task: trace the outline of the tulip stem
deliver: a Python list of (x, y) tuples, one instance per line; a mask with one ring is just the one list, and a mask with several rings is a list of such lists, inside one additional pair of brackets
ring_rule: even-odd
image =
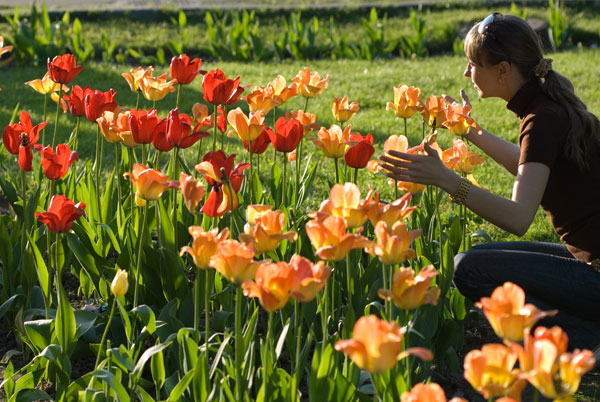
[(335, 183), (338, 184), (339, 182), (339, 178), (338, 161), (338, 157), (334, 158), (335, 172)]
[[(22, 265), (24, 265), (24, 262), (26, 246), (27, 237), (26, 236), (28, 224), (27, 226), (27, 214), (26, 210), (27, 204), (27, 193), (26, 174), (26, 170), (21, 170), (22, 197), (23, 202), (22, 213), (22, 220), (21, 243), (21, 257)], [(10, 278), (10, 275), (6, 276)]]
[(253, 204), (254, 203), (253, 198), (253, 163), (252, 159), (253, 154), (252, 149), (252, 141), (248, 141), (249, 146), (249, 150), (250, 170), (250, 174), (248, 190), (249, 198), (249, 204)]
[(439, 191), (437, 187), (433, 187), (435, 191), (436, 200), (435, 203), (435, 213), (436, 219), (438, 223), (439, 247), (439, 269), (441, 273), (445, 272), (443, 267), (444, 263), (443, 259), (444, 259), (443, 235), (441, 218), (439, 208), (439, 201), (440, 203), (439, 195)]
[[(178, 191), (173, 191), (173, 204), (172, 208), (173, 222), (174, 235), (175, 247), (178, 248), (178, 232), (177, 228), (178, 216), (177, 218), (178, 212)], [(179, 173), (178, 156), (179, 151), (180, 147), (175, 147), (173, 154), (172, 165), (173, 163), (173, 168), (174, 180), (178, 180)]]
[(357, 185), (357, 178), (358, 172), (358, 168), (355, 167), (354, 169), (353, 182), (353, 183)]
[[(221, 137), (220, 144), (221, 150), (224, 150), (224, 132), (221, 133)], [(223, 112), (226, 117), (226, 105), (223, 105)]]
[(407, 118), (403, 118), (404, 122), (404, 134), (407, 138), (408, 137), (407, 130)]
[[(352, 301), (352, 292), (351, 273), (350, 252), (346, 255), (346, 271), (347, 293), (347, 303), (348, 303), (347, 307), (352, 313), (352, 317), (355, 317), (354, 312), (354, 307)], [(355, 323), (349, 323), (349, 325), (353, 325)]]
[(216, 104), (214, 105), (213, 124), (213, 144), (212, 151), (215, 152), (216, 150), (216, 143), (217, 129), (217, 125), (218, 115), (217, 117), (218, 109), (217, 111), (218, 108)]
[(272, 349), (271, 345), (272, 341), (271, 339), (272, 335), (272, 330), (273, 312), (268, 312), (268, 322), (267, 331), (265, 339), (265, 347), (266, 351), (264, 355), (265, 357), (265, 361), (263, 361), (263, 370), (262, 374), (263, 388), (264, 392), (263, 393), (264, 396), (270, 395), (268, 387), (269, 383), (269, 378), (271, 374), (271, 363)]
[(237, 285), (236, 294), (235, 317), (235, 365), (236, 387), (235, 386), (236, 394), (236, 401), (244, 401), (241, 369), (242, 357), (242, 346), (241, 320), (242, 290), (241, 285)]
[(281, 206), (282, 208), (285, 204), (286, 194), (286, 186), (285, 186), (287, 178), (286, 176), (287, 174), (287, 153), (283, 153), (283, 173), (281, 181), (281, 189), (282, 193), (281, 202)]
[[(44, 94), (44, 104), (43, 121), (46, 121), (47, 119), (47, 94)], [(45, 144), (45, 127), (46, 129), (45, 125), (42, 129), (42, 142), (41, 142), (44, 147)], [(59, 104), (61, 100), (59, 98), (58, 102)]]
[(294, 203), (296, 206), (299, 198), (300, 186), (300, 161), (302, 153), (302, 143), (303, 138), (301, 138), (297, 148), (296, 151), (296, 161), (295, 184), (295, 188), (293, 192), (294, 194)]
[(120, 221), (121, 201), (121, 194), (120, 171), (120, 166), (119, 161), (120, 163), (119, 154), (119, 147), (118, 143), (114, 143), (115, 147), (115, 177), (117, 184), (118, 201), (117, 204), (117, 216)]
[(210, 321), (210, 301), (211, 287), (210, 274), (209, 269), (204, 269), (205, 289), (205, 301), (204, 299), (205, 305), (205, 352), (207, 364), (208, 364), (209, 350)]
[(398, 183), (397, 179), (394, 179), (394, 188), (395, 200), (399, 198), (398, 189)]
[(321, 355), (323, 355), (326, 346), (328, 341), (328, 323), (327, 325), (328, 317), (328, 310), (329, 290), (329, 286), (330, 281), (327, 281), (324, 289), (322, 303), (323, 303), (321, 311), (322, 335), (323, 338), (322, 343)]
[(299, 384), (301, 379), (300, 366), (300, 357), (302, 346), (302, 340), (301, 342), (302, 332), (303, 304), (296, 300), (295, 299), (294, 306), (295, 310), (294, 313), (295, 317), (296, 337), (295, 369), (294, 373), (295, 377), (295, 387), (290, 387), (291, 393), (291, 401), (294, 402), (298, 399), (298, 394), (296, 390), (299, 388)]
[(176, 101), (176, 107), (178, 110), (180, 103), (180, 99), (182, 84), (178, 84), (177, 96)]
[(309, 99), (308, 97), (306, 98), (305, 99), (304, 113), (307, 113), (307, 108)]
[(533, 399), (534, 402), (538, 402), (539, 400), (539, 390), (536, 388), (534, 388), (534, 392)]
[(94, 367), (94, 369), (97, 369), (100, 361), (100, 357), (102, 353), (102, 348), (106, 339), (107, 335), (112, 319), (114, 315), (115, 308), (117, 297), (115, 296), (112, 303), (111, 309), (107, 323), (101, 339), (101, 343), (100, 343), (96, 360)]
[(81, 116), (78, 116), (76, 121), (76, 125), (75, 129), (73, 145), (73, 150), (77, 150), (78, 144), (78, 139), (79, 131)]
[(60, 109), (61, 101), (63, 94), (63, 89), (62, 84), (59, 84), (59, 96), (57, 104), (55, 119), (55, 123), (53, 137), (52, 147), (55, 148), (57, 135), (58, 131), (58, 127), (60, 112), (59, 114)]
[(141, 158), (141, 163), (144, 165), (146, 165), (146, 149), (145, 144), (141, 144), (141, 151), (142, 155)]
[[(136, 276), (135, 281), (133, 309), (137, 308), (138, 298), (138, 291), (140, 276), (142, 258), (142, 254), (143, 246), (145, 239), (146, 222), (147, 210), (147, 204), (142, 207), (143, 210), (142, 215), (142, 219), (140, 223), (141, 227), (139, 235), (139, 239), (137, 261)], [(135, 320), (133, 326), (135, 329)], [(133, 329), (132, 331), (132, 338), (133, 336)]]
[(199, 317), (201, 313), (200, 306), (200, 278), (199, 271), (197, 268), (195, 272), (194, 287), (194, 332), (197, 332), (199, 327)]
[(139, 108), (139, 104), (141, 95), (141, 93), (139, 90), (135, 92), (137, 92), (136, 104), (135, 109), (137, 110)]

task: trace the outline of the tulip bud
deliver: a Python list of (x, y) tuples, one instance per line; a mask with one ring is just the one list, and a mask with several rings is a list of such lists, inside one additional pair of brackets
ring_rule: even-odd
[(123, 296), (127, 293), (128, 287), (128, 273), (124, 270), (118, 269), (118, 270), (111, 284), (111, 291), (116, 297)]

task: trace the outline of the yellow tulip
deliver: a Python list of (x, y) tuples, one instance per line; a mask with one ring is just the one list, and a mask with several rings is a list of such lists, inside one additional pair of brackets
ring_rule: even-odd
[(297, 86), (293, 82), (290, 86), (286, 86), (286, 81), (284, 77), (279, 74), (276, 78), (267, 85), (267, 88), (271, 88), (273, 93), (272, 97), (276, 105), (279, 106), (286, 102), (290, 98), (298, 95), (298, 90)]
[(484, 297), (476, 306), (482, 308), (485, 315), (498, 337), (516, 342), (522, 340), (524, 335), (524, 331), (528, 331), (539, 319), (551, 315), (555, 315), (558, 311), (541, 311), (532, 304), (525, 304), (525, 294), (522, 288), (510, 282), (506, 282), (503, 286), (497, 287), (493, 292), (490, 298)]
[(309, 214), (309, 217), (314, 217), (318, 215), (322, 217), (329, 216), (338, 216), (344, 219), (348, 228), (355, 228), (361, 226), (367, 219), (366, 209), (363, 201), (360, 197), (360, 189), (353, 183), (348, 182), (344, 184), (335, 184), (330, 191), (330, 198), (324, 201), (317, 212)]
[(427, 100), (421, 113), (424, 119), (426, 124), (434, 129), (442, 126), (446, 118), (445, 110), (446, 108), (446, 104), (444, 98), (431, 95)]
[(384, 289), (379, 290), (378, 295), (387, 300), (392, 299), (400, 309), (411, 310), (426, 304), (436, 305), (440, 294), (440, 288), (436, 286), (430, 288), (431, 280), (439, 273), (431, 266), (423, 267), (416, 277), (412, 268), (401, 268), (394, 273), (392, 287), (391, 291)]
[(242, 284), (244, 281), (254, 279), (255, 274), (258, 267), (262, 262), (253, 260), (254, 252), (253, 246), (242, 243), (235, 240), (230, 239), (219, 242), (217, 249), (217, 253), (210, 257), (209, 266), (215, 269), (229, 281), (238, 285)]
[(308, 67), (305, 67), (303, 71), (302, 69), (293, 80), (296, 85), (297, 89), (301, 96), (305, 98), (312, 98), (317, 96), (322, 93), (328, 84), (328, 75), (324, 76), (322, 80), (318, 72), (311, 72)]
[(297, 120), (302, 124), (304, 131), (304, 136), (306, 136), (310, 131), (319, 129), (320, 125), (316, 123), (316, 114), (306, 113), (302, 110), (298, 110), (296, 111), (286, 111), (285, 116), (286, 119), (289, 120), (293, 118)]
[(247, 280), (242, 283), (242, 288), (245, 296), (252, 298), (257, 297), (261, 305), (267, 312), (272, 312), (284, 307), (289, 299), (292, 290), (293, 282), (293, 269), (285, 262), (262, 264), (256, 270), (255, 281)]
[[(55, 92), (59, 92), (60, 88), (60, 84), (56, 83), (50, 78), (50, 74), (47, 72), (42, 79), (38, 79), (26, 82), (25, 84), (29, 86), (39, 93), (44, 95), (51, 94)], [(63, 84), (62, 87), (63, 92), (69, 92), (69, 87)]]
[(423, 348), (412, 348), (402, 351), (402, 328), (395, 323), (392, 323), (381, 320), (373, 315), (360, 317), (356, 323), (353, 330), (353, 339), (343, 340), (336, 342), (335, 349), (344, 353), (361, 369), (374, 373), (381, 373), (389, 370), (395, 366), (397, 361), (408, 355), (414, 355), (419, 357), (423, 360), (431, 360), (433, 357), (431, 351)]
[(173, 92), (177, 89), (174, 86), (174, 81), (167, 81), (168, 73), (165, 73), (157, 77), (149, 76), (143, 76), (138, 84), (141, 91), (143, 95), (147, 100), (154, 101), (159, 101), (163, 99), (169, 92)]
[(116, 274), (111, 284), (111, 292), (117, 297), (123, 296), (127, 293), (128, 287), (128, 273), (124, 270), (118, 269)]
[(369, 253), (378, 257), (381, 262), (385, 264), (392, 265), (400, 264), (407, 259), (415, 258), (416, 254), (414, 250), (409, 248), (410, 244), (414, 240), (421, 235), (421, 230), (414, 230), (408, 231), (404, 223), (400, 221), (394, 223), (392, 227), (388, 228), (387, 223), (383, 221), (379, 221), (376, 225), (374, 231), (377, 239), (377, 243), (370, 243), (365, 250)]
[(179, 182), (175, 180), (170, 182), (168, 175), (163, 175), (160, 171), (149, 168), (141, 164), (137, 163), (133, 165), (133, 172), (126, 172), (123, 176), (129, 176), (136, 188), (135, 201), (137, 206), (142, 206), (146, 205), (146, 201), (157, 200), (162, 194), (166, 190), (170, 188), (179, 188)]
[(359, 102), (353, 102), (349, 104), (347, 95), (342, 98), (334, 98), (331, 105), (331, 109), (334, 117), (338, 122), (343, 123), (347, 121), (356, 114), (359, 110)]
[(520, 401), (520, 394), (526, 383), (524, 380), (518, 379), (513, 369), (517, 359), (517, 354), (512, 351), (508, 347), (501, 344), (486, 344), (479, 350), (472, 350), (466, 356), (464, 362), (464, 378), (471, 384), (474, 389), (480, 393), (487, 399), (507, 395)]
[(297, 240), (297, 232), (291, 231), (282, 234), (285, 223), (285, 214), (280, 211), (267, 210), (258, 216), (254, 215), (254, 224), (246, 223), (243, 233), (238, 236), (244, 243), (248, 243), (253, 245), (256, 254), (259, 254), (276, 250), (280, 242), (284, 240), (291, 242)]
[(188, 246), (181, 247), (180, 255), (182, 255), (186, 252), (191, 255), (195, 265), (199, 269), (205, 269), (209, 268), (209, 264), (211, 257), (217, 253), (218, 244), (228, 238), (229, 234), (229, 229), (225, 228), (221, 233), (217, 227), (209, 231), (205, 231), (201, 226), (190, 226), (188, 230), (193, 239), (192, 242), (192, 247)]
[(238, 107), (228, 113), (227, 118), (228, 122), (233, 128), (235, 132), (242, 141), (251, 142), (257, 139), (262, 132), (265, 126), (264, 122), (265, 114), (263, 111), (251, 112), (247, 117), (240, 107)]
[(471, 109), (470, 105), (464, 105), (454, 102), (445, 109), (445, 121), (441, 124), (445, 127), (454, 135), (461, 136), (468, 134), (472, 127), (476, 129), (480, 135), (482, 132), (481, 128), (469, 115)]
[(346, 142), (350, 141), (351, 127), (350, 123), (343, 131), (339, 125), (332, 125), (329, 130), (322, 126), (317, 135), (320, 139), (311, 139), (315, 145), (319, 147), (325, 154), (328, 158), (339, 158), (344, 156), (349, 147)]
[(421, 89), (402, 84), (394, 88), (394, 102), (388, 102), (386, 106), (386, 110), (394, 110), (397, 117), (404, 118), (409, 118), (419, 111), (423, 111), (423, 104), (420, 98), (421, 96)]
[(134, 69), (132, 68), (129, 73), (121, 73), (122, 77), (126, 80), (132, 92), (136, 93), (141, 91), (141, 83), (145, 77), (151, 77), (154, 70), (152, 66), (149, 66), (145, 71), (142, 67), (138, 67)]

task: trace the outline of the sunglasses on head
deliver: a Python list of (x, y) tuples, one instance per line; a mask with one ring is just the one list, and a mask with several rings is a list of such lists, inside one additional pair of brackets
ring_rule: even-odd
[(508, 62), (510, 63), (510, 57), (506, 51), (501, 41), (494, 34), (494, 29), (493, 24), (497, 16), (501, 16), (503, 14), (495, 12), (486, 17), (480, 24), (478, 27), (478, 34), (483, 35), (490, 36), (496, 43), (502, 52), (506, 57)]

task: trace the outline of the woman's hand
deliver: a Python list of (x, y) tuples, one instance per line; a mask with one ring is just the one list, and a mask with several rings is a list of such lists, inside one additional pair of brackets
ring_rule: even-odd
[(427, 155), (420, 154), (404, 153), (390, 150), (379, 158), (384, 163), (380, 163), (381, 167), (386, 170), (386, 175), (394, 180), (437, 186), (447, 191), (453, 191), (453, 189), (445, 188), (448, 183), (455, 183), (451, 176), (457, 176), (451, 170), (446, 167), (440, 159), (436, 150), (424, 140), (423, 145)]
[[(462, 88), (461, 87), (460, 94), (461, 98), (463, 102), (463, 106), (470, 105), (471, 105), (468, 97), (464, 89)], [(443, 95), (443, 96), (447, 102), (452, 103), (459, 103), (456, 100), (448, 95)]]

